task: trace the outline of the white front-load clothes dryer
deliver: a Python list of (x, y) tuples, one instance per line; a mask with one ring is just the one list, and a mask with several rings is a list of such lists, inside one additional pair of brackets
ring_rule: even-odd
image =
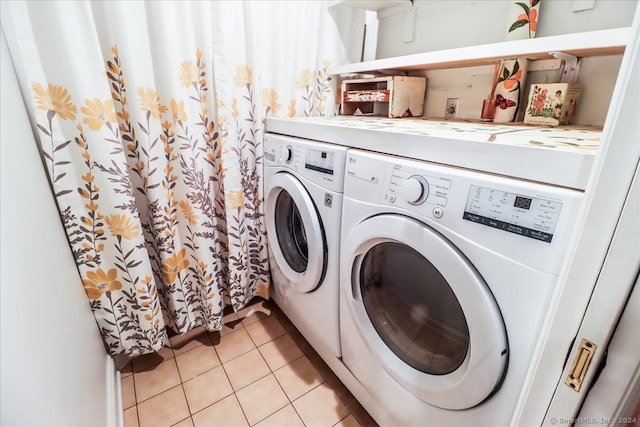
[(307, 340), (323, 358), (340, 357), (339, 317), (339, 246), (345, 163), (347, 148), (274, 134), (266, 134), (264, 143), (265, 207), (265, 219), (269, 245), (269, 258), (274, 288), (272, 298)]
[(455, 168), (350, 149), (346, 162), (341, 248), (341, 338), (343, 362), (376, 402), (363, 405), (375, 419), (392, 420), (396, 426), (504, 426), (509, 425), (530, 364), (582, 197), (582, 192)]

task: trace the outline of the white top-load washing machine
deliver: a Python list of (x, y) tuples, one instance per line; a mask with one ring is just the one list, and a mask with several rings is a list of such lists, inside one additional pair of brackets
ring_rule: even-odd
[(303, 335), (323, 358), (340, 357), (339, 317), (339, 246), (346, 148), (327, 144), (273, 134), (266, 134), (264, 143), (265, 205), (265, 219), (269, 245), (269, 258), (274, 288), (273, 299)]
[(578, 191), (386, 155), (350, 149), (346, 162), (341, 248), (341, 338), (343, 362), (376, 402), (363, 395), (362, 403), (374, 418), (400, 426), (436, 426), (449, 425), (500, 426), (509, 424), (522, 388), (580, 205), (582, 193)]

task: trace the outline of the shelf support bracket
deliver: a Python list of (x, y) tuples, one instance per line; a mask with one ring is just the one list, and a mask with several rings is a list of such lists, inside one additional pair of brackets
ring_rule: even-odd
[(563, 52), (549, 52), (550, 55), (554, 57), (563, 61), (563, 69), (561, 79), (561, 83), (575, 83), (578, 77), (581, 59), (573, 55), (568, 54)]

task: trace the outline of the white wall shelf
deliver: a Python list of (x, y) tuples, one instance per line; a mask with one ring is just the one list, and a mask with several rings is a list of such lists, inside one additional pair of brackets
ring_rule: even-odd
[(331, 67), (328, 73), (334, 75), (373, 74), (394, 72), (403, 72), (465, 67), (494, 64), (498, 60), (509, 58), (550, 59), (554, 58), (548, 52), (563, 52), (579, 57), (622, 55), (631, 36), (631, 27), (613, 29), (570, 34), (488, 44), (409, 55)]

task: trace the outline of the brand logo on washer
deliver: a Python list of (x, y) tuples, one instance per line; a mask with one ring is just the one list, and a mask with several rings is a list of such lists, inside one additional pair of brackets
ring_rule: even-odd
[(332, 207), (332, 201), (333, 197), (332, 194), (328, 193), (325, 193), (324, 200), (325, 207), (326, 206), (330, 208)]

